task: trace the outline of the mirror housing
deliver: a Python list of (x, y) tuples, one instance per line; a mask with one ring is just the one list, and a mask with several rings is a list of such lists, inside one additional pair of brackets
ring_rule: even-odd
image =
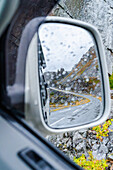
[[(64, 18), (58, 17), (48, 17), (43, 21), (45, 22), (41, 22), (39, 27), (37, 31), (34, 35), (30, 43), (29, 48), (27, 54), (26, 66), (25, 85), (25, 116), (26, 120), (32, 124), (37, 129), (45, 134), (56, 133), (61, 133), (69, 131), (74, 131), (95, 126), (96, 126), (102, 123), (108, 118), (110, 111), (110, 93), (108, 77), (107, 72), (107, 68), (105, 56), (104, 52), (101, 38), (98, 31), (92, 26), (89, 24), (79, 21), (71, 19)], [(99, 66), (100, 69), (102, 89), (102, 98), (103, 111), (101, 115), (97, 119), (93, 120), (90, 122), (85, 122), (81, 124), (75, 125), (77, 126), (63, 127), (64, 128), (51, 127), (48, 125), (47, 120), (45, 122), (45, 118), (43, 110), (42, 93), (40, 92), (44, 89), (41, 89), (42, 85), (42, 81), (40, 77), (39, 68), (40, 68), (39, 61), (40, 46), (39, 39), (39, 33), (40, 27), (46, 23), (50, 23), (54, 24), (55, 23), (66, 24), (69, 26), (78, 27), (90, 32), (94, 39), (96, 48), (98, 55), (97, 54)], [(43, 83), (45, 83), (46, 87), (47, 88), (46, 93), (48, 93), (48, 87), (45, 81), (43, 79)], [(45, 63), (44, 60), (43, 56), (42, 56), (42, 60), (43, 68)], [(48, 112), (48, 117), (50, 111), (48, 107), (47, 106), (48, 109), (47, 114)], [(45, 104), (48, 104), (48, 100), (47, 103)]]

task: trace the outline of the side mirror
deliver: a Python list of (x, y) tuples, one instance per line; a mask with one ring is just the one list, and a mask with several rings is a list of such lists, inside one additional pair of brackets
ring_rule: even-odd
[(109, 114), (110, 110), (110, 102), (109, 83), (107, 73), (107, 68), (101, 39), (98, 32), (95, 28), (90, 25), (83, 22), (70, 19), (61, 18), (57, 17), (47, 17), (45, 21), (41, 23), (36, 34), (34, 36), (31, 42), (28, 50), (26, 66), (26, 91), (25, 95), (26, 111), (26, 119), (29, 121), (35, 122), (36, 127), (40, 121), (40, 119), (45, 130), (53, 133), (57, 133), (76, 130), (83, 128), (88, 128), (100, 124), (106, 120)]

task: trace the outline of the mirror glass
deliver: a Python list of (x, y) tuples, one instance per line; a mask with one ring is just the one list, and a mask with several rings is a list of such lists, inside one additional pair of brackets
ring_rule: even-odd
[(54, 128), (66, 128), (73, 127), (89, 123), (94, 121), (101, 117), (103, 110), (102, 92), (101, 79), (101, 75), (99, 63), (99, 58), (96, 47), (95, 41), (91, 33), (85, 29), (78, 26), (71, 25), (60, 23), (45, 23), (40, 26), (38, 34), (38, 61), (39, 67), (40, 87), (42, 104), (43, 116), (46, 123), (49, 127)]

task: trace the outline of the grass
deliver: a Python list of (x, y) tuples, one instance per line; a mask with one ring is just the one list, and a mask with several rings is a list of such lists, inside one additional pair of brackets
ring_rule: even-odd
[(96, 160), (93, 156), (91, 150), (89, 153), (88, 161), (86, 158), (84, 154), (82, 154), (82, 156), (78, 158), (74, 157), (74, 160), (72, 160), (80, 166), (87, 170), (105, 170), (106, 168), (107, 166), (108, 168), (107, 160), (103, 159), (104, 160)]
[(112, 75), (109, 77), (110, 89), (113, 89), (113, 72)]
[(109, 129), (109, 127), (112, 123), (113, 119), (108, 119), (104, 124), (100, 125), (97, 126), (92, 128), (92, 130), (96, 132), (96, 135), (97, 139), (100, 139), (100, 141), (103, 141), (103, 137), (107, 137), (109, 133), (109, 132), (113, 131)]
[[(87, 170), (106, 170), (106, 169), (109, 165), (109, 169), (112, 170), (113, 166), (113, 161), (103, 159), (101, 160), (96, 160), (93, 156), (92, 151), (87, 152), (89, 153), (89, 157), (87, 158), (86, 159), (85, 154), (82, 154), (82, 156), (78, 158), (74, 157), (73, 161), (79, 165), (80, 166)], [(103, 125), (98, 125), (98, 126), (91, 128), (93, 129), (91, 130), (96, 132), (96, 136), (98, 140), (99, 139), (102, 143), (104, 137), (108, 137), (109, 136), (109, 132), (111, 132), (113, 131), (109, 129), (109, 128), (112, 123), (113, 119), (109, 119), (102, 124)], [(110, 163), (112, 164), (110, 169)]]

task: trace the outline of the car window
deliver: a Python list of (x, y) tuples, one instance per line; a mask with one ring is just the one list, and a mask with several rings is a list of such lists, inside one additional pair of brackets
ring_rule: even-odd
[(10, 22), (10, 21), (13, 16), (19, 5), (19, 0), (11, 0), (10, 2), (6, 0), (1, 0), (0, 3), (0, 36), (1, 36), (3, 32), (6, 28)]
[[(46, 136), (46, 138), (67, 155), (71, 160), (80, 163), (80, 159), (84, 160), (85, 164), (87, 164), (86, 161), (87, 161), (89, 157), (92, 161), (90, 167), (95, 166), (93, 167), (100, 165), (101, 169), (107, 167), (107, 162), (106, 161), (107, 159), (112, 160), (112, 154), (113, 150), (112, 148), (113, 138), (113, 134), (111, 130), (113, 129), (112, 122), (113, 115), (111, 115), (111, 117), (104, 124), (99, 126), (95, 128), (85, 129), (79, 131), (73, 132), (68, 132), (63, 134), (57, 135), (50, 135)], [(26, 116), (24, 111), (25, 107), (24, 102), (24, 95), (25, 89), (18, 83), (15, 87), (15, 82), (18, 71), (16, 74), (17, 59), (18, 54), (20, 54), (18, 50), (18, 48), (20, 45), (21, 35), (25, 26), (31, 19), (40, 15), (46, 16), (50, 11), (49, 9), (46, 9), (44, 13), (40, 10), (36, 13), (35, 14), (33, 10), (36, 9), (36, 10), (35, 13), (40, 8), (35, 9), (35, 3), (34, 6), (27, 6), (29, 10), (25, 13), (24, 9), (19, 17), (18, 15), (16, 20), (16, 24), (14, 23), (12, 27), (13, 28), (9, 30), (8, 35), (8, 41), (6, 45), (7, 50), (6, 51), (6, 55), (7, 57), (5, 63), (6, 61), (6, 96), (8, 96), (8, 100), (4, 101), (7, 103), (8, 109), (12, 109), (13, 114), (17, 115), (21, 120), (26, 122), (31, 125), (31, 127), (35, 128), (37, 131), (37, 127), (32, 124), (28, 121), (28, 117)], [(86, 10), (86, 14), (88, 9), (82, 8), (85, 3), (86, 2), (80, 1), (74, 1), (74, 0), (70, 2), (64, 1), (60, 1), (63, 3), (59, 3), (57, 7), (56, 6), (50, 14), (50, 15), (59, 16), (64, 16), (68, 18), (76, 18), (80, 19), (79, 17), (81, 16), (80, 11)], [(21, 46), (21, 58), (23, 54), (24, 44), (24, 43), (28, 43), (28, 38), (27, 41), (23, 42)], [(25, 75), (21, 74), (19, 78), (23, 81), (23, 85), (25, 82)], [(19, 69), (22, 71), (22, 65), (24, 65), (24, 59), (22, 59), (20, 64), (21, 66)], [(75, 17), (74, 15), (74, 11), (77, 11)], [(113, 161), (109, 161), (110, 167), (112, 162)], [(33, 116), (29, 117), (35, 119), (35, 115), (34, 114), (34, 118), (32, 117)], [(97, 165), (95, 164), (95, 160), (96, 158)], [(107, 2), (106, 6), (110, 6)], [(3, 6), (3, 1), (0, 2)], [(34, 101), (33, 100), (34, 104), (38, 104)], [(13, 104), (14, 105), (13, 110), (12, 108)], [(91, 0), (92, 5), (93, 7), (93, 3)], [(93, 20), (92, 18), (92, 22), (93, 24)], [(100, 27), (100, 31), (101, 33), (101, 29)], [(110, 54), (110, 50), (108, 50), (109, 52)], [(27, 12), (30, 11), (31, 13)], [(111, 66), (110, 64), (109, 69)], [(97, 15), (97, 13), (94, 14)], [(112, 3), (111, 5), (112, 8)], [(76, 8), (73, 7), (75, 6)], [(34, 93), (35, 95), (35, 90)]]
[[(111, 131), (113, 130), (113, 119), (112, 108), (111, 111), (109, 119), (105, 122), (99, 126), (88, 129), (84, 129), (79, 131), (68, 133), (62, 134), (60, 135), (48, 136), (48, 140), (51, 142), (73, 160), (78, 163), (83, 167), (87, 169), (80, 161), (80, 160), (84, 159), (85, 165), (89, 158), (90, 160), (89, 164), (91, 163), (90, 169), (94, 167), (96, 167), (100, 164), (99, 168), (101, 169), (112, 165), (110, 159), (111, 161), (111, 156), (113, 151), (111, 148), (111, 146), (113, 134)], [(85, 1), (71, 0), (71, 2), (66, 1), (62, 0), (58, 4), (52, 11), (50, 15), (55, 16), (65, 17), (69, 18), (78, 19), (82, 21), (85, 21), (94, 25), (95, 25), (102, 35), (103, 41), (106, 50), (106, 54), (108, 69), (108, 73), (112, 75), (112, 68), (111, 55), (108, 50), (112, 43), (110, 41), (108, 42), (106, 37), (113, 39), (113, 36), (109, 34), (105, 31), (109, 26), (110, 22), (104, 19), (106, 18), (111, 18), (113, 11), (112, 12), (108, 14), (107, 10), (105, 10), (105, 8), (110, 10), (111, 11), (111, 3), (106, 1), (104, 4), (103, 1), (96, 2), (92, 1)], [(104, 166), (102, 162), (102, 159), (106, 165)], [(111, 28), (109, 28), (109, 32), (112, 32)], [(108, 158), (109, 160), (109, 166), (107, 163)], [(96, 160), (97, 164), (94, 163), (94, 160)], [(101, 13), (100, 11), (99, 9), (101, 9)], [(102, 16), (106, 17), (104, 18)], [(106, 135), (105, 133), (106, 130)]]

